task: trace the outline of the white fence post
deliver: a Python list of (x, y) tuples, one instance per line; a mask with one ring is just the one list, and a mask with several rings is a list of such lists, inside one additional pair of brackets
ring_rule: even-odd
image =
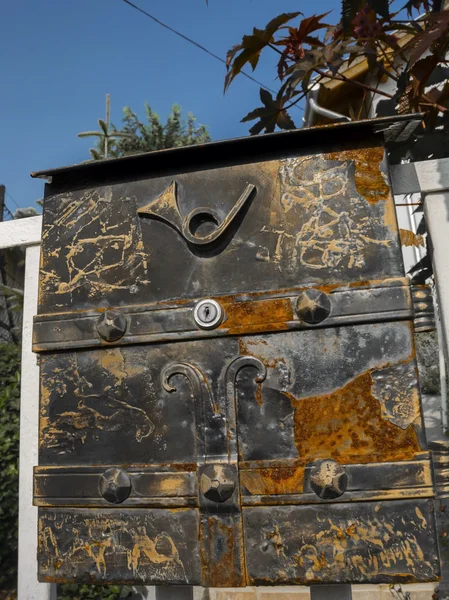
[(36, 355), (32, 353), (32, 339), (33, 317), (37, 311), (37, 299), (42, 217), (33, 217), (0, 223), (0, 249), (18, 246), (26, 246), (26, 252), (22, 341), (20, 416), (19, 492), (18, 587), (18, 600), (52, 600), (57, 597), (55, 584), (37, 583), (37, 508), (33, 506), (33, 466), (38, 464), (38, 427), (39, 405), (39, 370), (36, 359)]
[(48, 600), (52, 597), (56, 598), (56, 586), (37, 582), (37, 508), (32, 506), (33, 496), (33, 466), (38, 464), (38, 428), (39, 406), (39, 369), (37, 365), (37, 358), (31, 349), (32, 339), (33, 317), (36, 313), (40, 251), (40, 245), (33, 245), (26, 248), (26, 256), (23, 317), (22, 340), (21, 393), (20, 410), (20, 453), (19, 476), (19, 555), (18, 600)]

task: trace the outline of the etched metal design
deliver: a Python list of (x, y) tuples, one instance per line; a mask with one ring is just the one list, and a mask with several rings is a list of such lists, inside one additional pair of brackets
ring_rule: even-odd
[(412, 424), (420, 418), (420, 406), (419, 395), (416, 385), (417, 367), (415, 361), (397, 365), (388, 366), (380, 370), (373, 371), (371, 374), (372, 382), (372, 393), (374, 397), (378, 399), (381, 405), (383, 418), (405, 430)]
[[(354, 165), (353, 161), (330, 160), (322, 156), (288, 158), (282, 161), (279, 173), (282, 191), (280, 201), (282, 209), (286, 217), (286, 228), (282, 229), (265, 226), (264, 231), (276, 235), (278, 240), (275, 260), (281, 261), (284, 254), (289, 254), (293, 263), (305, 266), (309, 269), (316, 270), (335, 268), (362, 269), (365, 264), (365, 256), (368, 245), (381, 246), (389, 246), (392, 242), (387, 239), (380, 239), (376, 233), (377, 221), (369, 216), (362, 216), (366, 200), (360, 193), (355, 184), (354, 175)], [(299, 213), (303, 222), (298, 230), (295, 225)], [(347, 210), (349, 198), (351, 210)]]

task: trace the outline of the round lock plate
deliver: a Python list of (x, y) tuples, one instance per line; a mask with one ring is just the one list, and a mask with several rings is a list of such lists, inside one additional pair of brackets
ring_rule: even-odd
[(201, 301), (195, 306), (194, 313), (194, 319), (198, 327), (205, 329), (214, 329), (222, 322), (223, 316), (223, 309), (215, 300), (207, 299)]

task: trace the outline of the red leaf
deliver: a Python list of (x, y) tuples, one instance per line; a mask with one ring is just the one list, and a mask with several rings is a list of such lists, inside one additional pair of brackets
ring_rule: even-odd
[(262, 49), (273, 41), (273, 34), (288, 21), (298, 16), (301, 12), (284, 13), (271, 20), (267, 25), (264, 30), (256, 28), (253, 29), (253, 34), (243, 36), (241, 44), (235, 46), (228, 51), (226, 63), (228, 68), (230, 69), (225, 78), (224, 92), (227, 89), (234, 78), (249, 61), (254, 71), (258, 63)]
[(242, 45), (240, 44), (236, 44), (229, 50), (228, 51), (226, 55), (226, 67), (229, 68), (229, 66), (233, 59), (236, 53), (240, 51), (242, 49)]
[(432, 13), (425, 18), (426, 30), (415, 34), (412, 40), (403, 47), (403, 52), (410, 52), (409, 63), (409, 67), (412, 67), (433, 44), (440, 39), (443, 40), (449, 29), (449, 10), (436, 13)]

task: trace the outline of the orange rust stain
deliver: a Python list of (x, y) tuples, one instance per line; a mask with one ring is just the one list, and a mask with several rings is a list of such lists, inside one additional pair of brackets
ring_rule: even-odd
[(262, 406), (263, 402), (262, 391), (262, 382), (259, 382), (256, 389), (255, 397), (256, 401), (259, 406)]
[[(329, 293), (336, 289), (337, 289), (345, 285), (346, 284), (342, 284), (338, 283), (336, 284), (325, 284), (313, 286), (314, 288), (324, 292)], [(309, 288), (305, 288), (303, 289), (307, 289)]]
[(219, 328), (227, 330), (230, 334), (237, 333), (243, 329), (246, 331), (253, 329), (258, 331), (261, 325), (265, 331), (267, 327), (271, 330), (278, 330), (287, 329), (286, 322), (293, 320), (293, 308), (290, 300), (286, 298), (273, 299), (254, 302), (250, 301), (246, 302), (230, 302), (226, 299), (222, 299), (222, 304), (227, 316), (225, 322), (221, 324)]
[(404, 430), (382, 418), (381, 404), (372, 394), (372, 376), (367, 372), (357, 377), (341, 388), (334, 392), (316, 397), (299, 399), (287, 392), (283, 392), (290, 400), (295, 409), (294, 420), (294, 434), (299, 456), (307, 463), (319, 459), (331, 458), (346, 464), (377, 462), (412, 459), (421, 449), (413, 424)]
[(349, 287), (351, 288), (360, 287), (369, 287), (371, 283), (369, 280), (364, 280), (362, 281), (353, 281), (349, 283)]
[(341, 152), (327, 153), (323, 155), (326, 160), (351, 160), (355, 162), (355, 183), (358, 193), (370, 203), (376, 203), (380, 200), (384, 201), (391, 198), (390, 189), (380, 169), (380, 164), (384, 157), (384, 148), (382, 146), (348, 150)]
[(304, 465), (299, 467), (273, 468), (269, 468), (249, 470), (239, 470), (241, 485), (247, 489), (250, 494), (256, 495), (279, 494), (294, 494), (303, 492), (304, 470)]
[[(237, 526), (234, 522), (227, 524), (215, 516), (208, 516), (209, 540), (210, 547), (208, 552), (209, 574), (209, 578), (208, 586), (213, 587), (240, 587), (246, 585), (243, 570), (244, 561), (243, 548), (243, 539), (240, 522)], [(209, 557), (213, 557), (212, 561)]]

